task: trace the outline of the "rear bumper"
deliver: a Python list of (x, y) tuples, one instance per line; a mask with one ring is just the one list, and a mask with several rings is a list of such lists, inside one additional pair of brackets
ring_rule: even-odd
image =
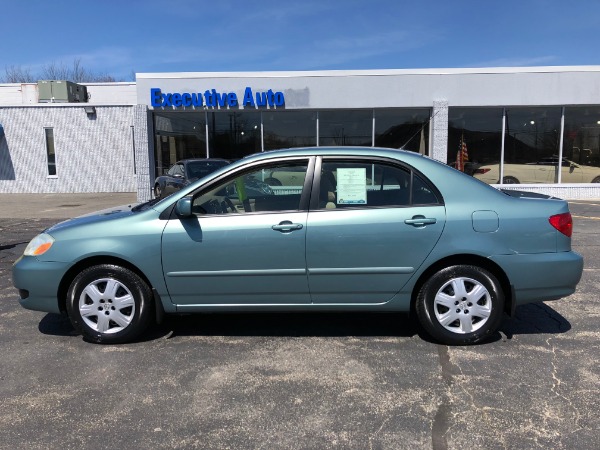
[(532, 254), (500, 255), (489, 258), (498, 264), (504, 270), (514, 289), (514, 305), (520, 305), (537, 301), (554, 300), (568, 296), (574, 293), (582, 275), (583, 269), (583, 257), (574, 251), (565, 252)]
[(41, 262), (37, 258), (29, 256), (21, 256), (14, 264), (12, 270), (12, 275), (13, 285), (20, 291), (20, 297), (19, 302), (24, 308), (39, 311), (56, 313), (60, 313), (59, 302), (57, 296), (60, 282), (68, 269), (69, 263), (49, 262)]

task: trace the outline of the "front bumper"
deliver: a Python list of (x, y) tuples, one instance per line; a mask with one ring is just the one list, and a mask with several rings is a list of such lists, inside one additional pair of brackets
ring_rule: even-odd
[(39, 311), (55, 313), (61, 313), (58, 298), (59, 284), (69, 267), (69, 263), (57, 262), (43, 262), (32, 256), (21, 256), (14, 264), (12, 270), (12, 275), (13, 285), (19, 290), (21, 298), (18, 300), (23, 308)]
[(499, 255), (489, 258), (503, 268), (514, 289), (516, 305), (539, 301), (554, 300), (568, 296), (574, 293), (582, 275), (583, 269), (583, 257), (574, 251), (567, 252), (507, 255)]

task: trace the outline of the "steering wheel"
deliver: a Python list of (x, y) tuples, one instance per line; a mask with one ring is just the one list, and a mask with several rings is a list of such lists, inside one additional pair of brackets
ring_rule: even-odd
[(225, 214), (229, 212), (228, 209), (232, 211), (230, 212), (237, 213), (238, 211), (237, 209), (229, 197), (224, 197), (224, 199), (221, 203), (221, 208), (223, 213)]

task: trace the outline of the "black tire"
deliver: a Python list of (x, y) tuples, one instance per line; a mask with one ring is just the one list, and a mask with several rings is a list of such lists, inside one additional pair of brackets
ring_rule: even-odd
[(153, 308), (152, 293), (148, 285), (135, 273), (128, 269), (115, 265), (105, 264), (90, 267), (78, 274), (70, 285), (67, 295), (67, 311), (71, 322), (77, 331), (81, 332), (83, 336), (93, 342), (105, 344), (112, 344), (128, 342), (132, 341), (145, 331), (151, 321)]
[(162, 190), (159, 184), (156, 184), (154, 187), (154, 194), (156, 199), (161, 198), (162, 194)]
[(520, 181), (516, 178), (512, 176), (505, 176), (503, 179), (503, 184), (520, 184)]
[(600, 176), (598, 176), (596, 177), (592, 180), (592, 183), (600, 183)]
[(466, 265), (458, 265), (448, 267), (434, 274), (425, 283), (420, 290), (416, 300), (415, 308), (419, 321), (426, 332), (437, 341), (447, 345), (462, 345), (480, 342), (496, 332), (502, 320), (504, 307), (504, 293), (496, 277), (486, 270), (476, 266)]

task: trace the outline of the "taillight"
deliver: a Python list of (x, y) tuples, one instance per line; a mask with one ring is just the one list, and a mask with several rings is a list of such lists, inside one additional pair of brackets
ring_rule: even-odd
[(552, 226), (560, 232), (568, 237), (572, 236), (573, 225), (571, 213), (561, 213), (563, 214), (554, 215), (549, 218), (549, 221)]
[(475, 169), (473, 172), (477, 174), (484, 174), (490, 171), (492, 169), (490, 168), (477, 168), (479, 169)]

